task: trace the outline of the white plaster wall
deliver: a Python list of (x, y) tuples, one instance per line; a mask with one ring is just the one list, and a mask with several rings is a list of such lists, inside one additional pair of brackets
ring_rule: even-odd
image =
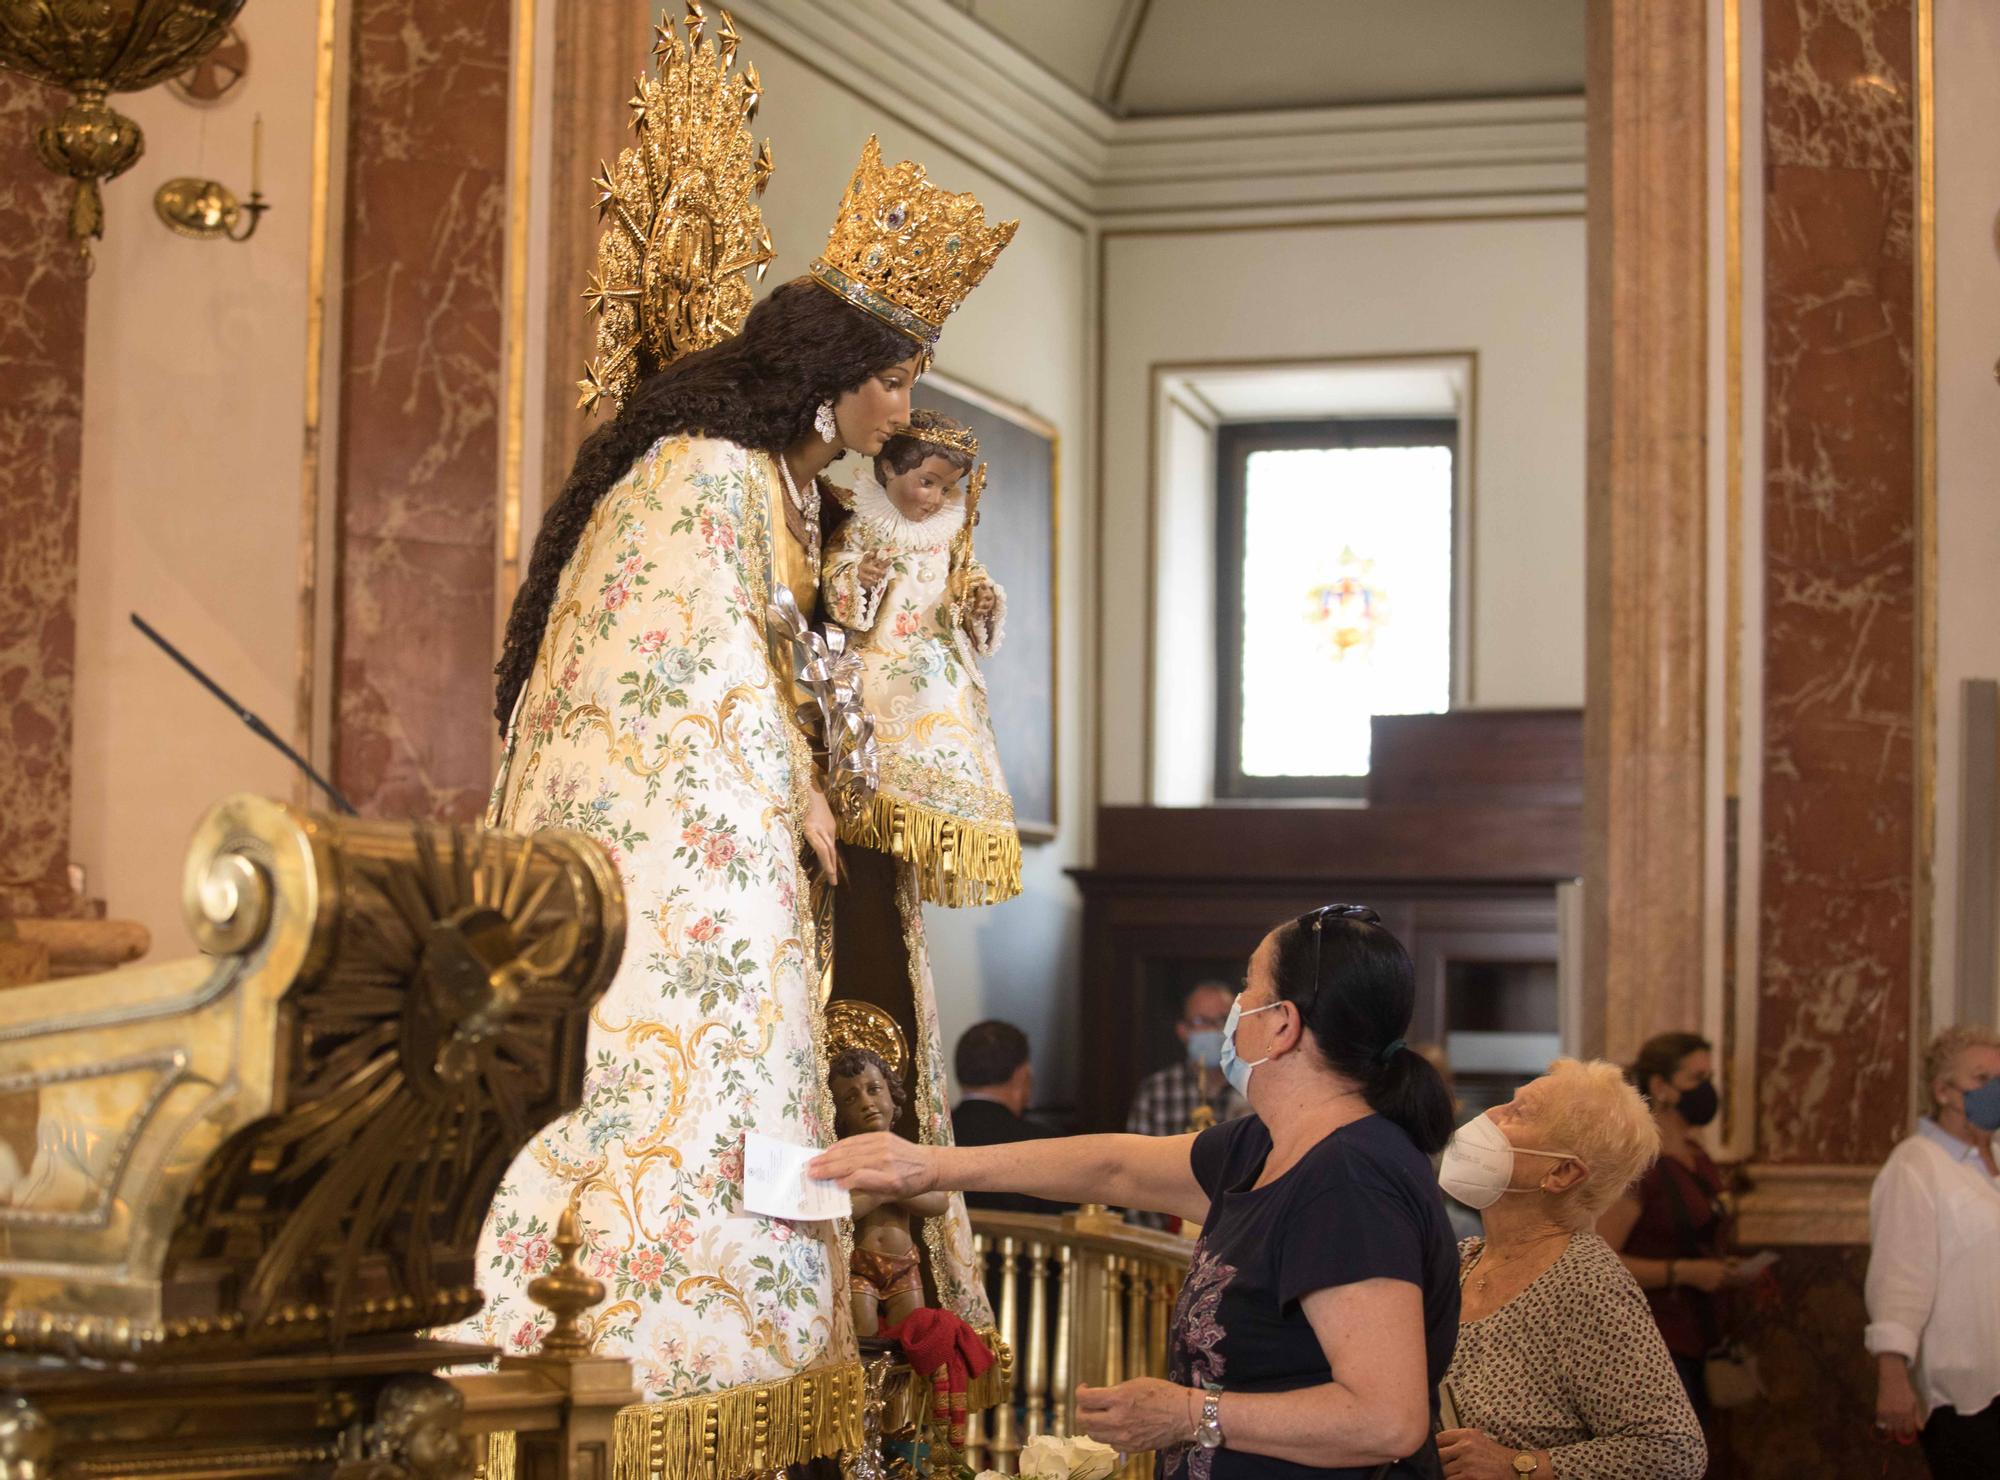
[[(1961, 780), (1961, 680), (2000, 677), (2000, 392), (1993, 369), (2000, 354), (2000, 255), (1996, 254), (1996, 208), (2000, 208), (2000, 46), (2000, 7), (1987, 0), (1935, 0), (1938, 395), (1938, 504), (1937, 823), (1935, 860), (1934, 1011), (1940, 1025), (1955, 1016)], [(1988, 1022), (2000, 1004), (2000, 983), (1987, 983)]]
[(1063, 870), (1078, 863), (1088, 798), (1082, 736), (1086, 549), (1079, 533), (1087, 528), (1087, 257), (1084, 233), (876, 106), (845, 82), (768, 43), (742, 13), (743, 56), (756, 63), (767, 88), (756, 128), (770, 137), (777, 171), (762, 205), (779, 253), (766, 282), (773, 285), (800, 274), (820, 248), (867, 135), (878, 134), (886, 159), (915, 158), (947, 189), (975, 191), (990, 218), (1020, 218), (1021, 228), (989, 276), (947, 324), (937, 361), (940, 370), (1005, 400), (1028, 407), (1061, 429), (1059, 483), (1058, 837), (1025, 850), (1023, 895), (1001, 906), (975, 910), (927, 909), (927, 926), (946, 1050), (964, 1028), (985, 1017), (1002, 1017), (1025, 1029), (1033, 1042), (1038, 1077), (1051, 1099), (1067, 1099), (1078, 1065), (1073, 1051), (1080, 903)]
[(1107, 235), (1104, 281), (1103, 661), (1100, 741), (1104, 803), (1147, 801), (1146, 608), (1148, 585), (1147, 398), (1152, 367), (1187, 362), (1275, 361), (1471, 350), (1478, 354), (1472, 506), (1470, 703), (1482, 707), (1574, 707), (1583, 700), (1584, 528), (1584, 222), (1567, 217), (1355, 224), (1192, 233)]
[[(114, 99), (146, 132), (145, 157), (105, 190), (107, 226), (89, 291), (85, 369), (72, 851), (114, 916), (139, 920), (153, 931), (155, 960), (191, 954), (179, 914), (180, 870), (191, 828), (214, 800), (240, 789), (291, 798), (293, 771), (128, 625), (128, 611), (145, 616), (283, 734), (292, 731), (297, 673), (299, 524), (305, 375), (306, 278), (316, 5), (250, 5), (239, 22), (252, 52), (248, 76), (224, 102), (200, 109), (158, 89)], [(171, 235), (153, 213), (152, 192), (174, 175), (209, 175), (248, 195), (252, 114), (264, 116), (263, 188), (273, 207), (250, 243), (192, 242)]]
[(1160, 490), (1158, 555), (1160, 586), (1174, 598), (1160, 604), (1156, 631), (1175, 681), (1155, 684), (1152, 721), (1155, 735), (1153, 797), (1164, 805), (1201, 805), (1213, 792), (1216, 729), (1215, 540), (1216, 529), (1215, 446), (1213, 427), (1189, 411), (1176, 399), (1168, 397), (1161, 411), (1159, 445)]

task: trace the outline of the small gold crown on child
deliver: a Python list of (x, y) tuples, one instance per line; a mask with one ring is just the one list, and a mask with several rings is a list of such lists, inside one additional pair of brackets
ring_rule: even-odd
[(977, 439), (969, 429), (958, 429), (939, 425), (928, 418), (920, 411), (913, 415), (912, 422), (899, 433), (927, 445), (938, 447), (976, 459), (978, 455), (979, 445)]

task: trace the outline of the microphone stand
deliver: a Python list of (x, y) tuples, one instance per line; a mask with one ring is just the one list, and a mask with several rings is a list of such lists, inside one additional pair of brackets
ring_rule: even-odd
[(131, 623), (244, 723), (253, 733), (276, 749), (329, 797), (339, 811), (347, 815), (358, 815), (357, 810), (348, 799), (260, 717), (245, 707), (152, 626), (135, 612), (130, 614)]

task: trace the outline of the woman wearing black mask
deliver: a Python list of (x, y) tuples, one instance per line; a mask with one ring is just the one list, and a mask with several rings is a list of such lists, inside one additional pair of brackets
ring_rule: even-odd
[(1716, 1297), (1718, 1291), (1747, 1282), (1738, 1261), (1723, 1256), (1729, 1234), (1722, 1175), (1693, 1133), (1713, 1121), (1719, 1109), (1709, 1041), (1689, 1032), (1659, 1034), (1646, 1042), (1627, 1076), (1647, 1099), (1660, 1132), (1661, 1155), (1650, 1171), (1600, 1217), (1597, 1232), (1617, 1251), (1644, 1291), (1696, 1412), (1706, 1419), (1710, 1407), (1704, 1376), (1705, 1359), (1724, 1339)]

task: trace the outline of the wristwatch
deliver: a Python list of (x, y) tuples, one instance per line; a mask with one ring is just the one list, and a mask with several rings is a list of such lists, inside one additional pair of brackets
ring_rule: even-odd
[(1219, 1403), (1223, 1390), (1218, 1384), (1208, 1383), (1205, 1387), (1201, 1416), (1195, 1435), (1196, 1444), (1205, 1449), (1214, 1450), (1223, 1447), (1224, 1437), (1220, 1423)]
[(1540, 1468), (1539, 1462), (1534, 1453), (1525, 1451), (1514, 1454), (1512, 1461), (1512, 1468), (1517, 1475), (1531, 1475), (1539, 1472)]

